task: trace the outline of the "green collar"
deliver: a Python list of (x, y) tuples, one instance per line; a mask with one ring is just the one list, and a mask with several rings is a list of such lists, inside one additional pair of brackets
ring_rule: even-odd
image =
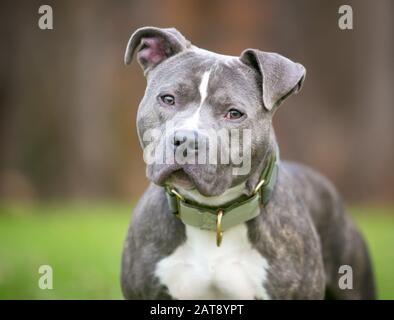
[(272, 152), (267, 164), (262, 173), (260, 180), (251, 196), (243, 196), (224, 206), (217, 207), (205, 206), (189, 201), (179, 194), (175, 188), (165, 187), (168, 203), (171, 211), (185, 224), (200, 228), (206, 230), (216, 231), (217, 237), (217, 246), (220, 246), (224, 231), (234, 226), (245, 222), (257, 216), (260, 212), (259, 208), (261, 203), (264, 207), (269, 201), (276, 182), (278, 170), (278, 166), (275, 152)]

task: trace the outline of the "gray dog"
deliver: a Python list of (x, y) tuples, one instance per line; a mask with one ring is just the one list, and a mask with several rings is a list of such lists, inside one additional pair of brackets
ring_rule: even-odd
[[(305, 77), (305, 67), (278, 54), (246, 49), (240, 57), (220, 55), (194, 46), (175, 29), (144, 27), (133, 33), (126, 48), (125, 61), (128, 65), (135, 53), (147, 79), (147, 89), (138, 109), (137, 125), (140, 142), (145, 151), (151, 147), (156, 148), (164, 161), (147, 161), (147, 176), (152, 183), (135, 208), (123, 251), (121, 284), (124, 296), (129, 299), (370, 299), (375, 297), (372, 269), (365, 243), (349, 217), (345, 213), (340, 197), (330, 182), (317, 173), (302, 165), (281, 161), (272, 125), (272, 117), (283, 100), (300, 89)], [(213, 132), (232, 132), (241, 131), (244, 138), (249, 131), (249, 139), (241, 139), (243, 150), (249, 150), (250, 160), (246, 170), (237, 172), (241, 165), (232, 160), (202, 163), (170, 161), (180, 149), (183, 155), (199, 156)], [(351, 268), (346, 288), (340, 285), (340, 266)], [(227, 151), (231, 156), (235, 148), (231, 142)], [(166, 127), (170, 124), (173, 129), (169, 133)]]

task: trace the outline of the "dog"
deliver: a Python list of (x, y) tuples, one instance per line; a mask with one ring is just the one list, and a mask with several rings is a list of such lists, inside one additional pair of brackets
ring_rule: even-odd
[[(182, 147), (184, 152), (195, 156), (200, 153), (201, 137), (210, 139), (209, 132), (240, 130), (249, 130), (251, 140), (241, 143), (250, 150), (250, 168), (241, 174), (235, 170), (240, 167), (231, 161), (226, 163), (210, 163), (148, 162), (147, 177), (152, 182), (136, 206), (124, 245), (121, 272), (121, 286), (125, 299), (375, 299), (373, 272), (367, 248), (362, 237), (345, 211), (340, 197), (331, 183), (325, 178), (311, 169), (302, 165), (281, 160), (272, 124), (273, 115), (284, 100), (301, 89), (306, 73), (305, 67), (278, 54), (247, 48), (239, 57), (223, 55), (195, 47), (175, 28), (142, 27), (132, 34), (125, 53), (125, 63), (130, 64), (135, 54), (147, 80), (147, 87), (137, 113), (137, 130), (144, 153), (148, 146), (156, 147), (165, 160)], [(341, 266), (351, 267), (351, 283), (345, 288), (339, 284)], [(149, 132), (156, 130), (156, 139), (146, 139)], [(165, 128), (170, 122), (174, 129), (169, 134)]]

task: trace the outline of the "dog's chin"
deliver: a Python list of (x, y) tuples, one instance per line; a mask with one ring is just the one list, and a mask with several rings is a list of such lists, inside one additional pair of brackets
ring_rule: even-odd
[(177, 170), (171, 174), (168, 180), (168, 184), (188, 190), (192, 190), (196, 188), (195, 184), (189, 175), (185, 173), (182, 169), (178, 169), (180, 170)]
[(178, 187), (178, 186), (187, 190), (195, 189), (195, 184), (193, 180), (180, 166), (175, 164), (176, 165), (148, 166), (147, 169), (147, 176), (149, 180), (156, 184), (160, 186), (164, 186), (168, 185)]
[(176, 187), (180, 187), (186, 190), (195, 190), (203, 196), (208, 197), (218, 196), (224, 193), (229, 186), (230, 181), (226, 181), (222, 180), (219, 184), (219, 182), (216, 175), (206, 175), (206, 172), (202, 172), (194, 169), (197, 167), (186, 167), (176, 171), (171, 175), (171, 184)]
[(166, 166), (164, 165), (159, 167), (157, 166), (147, 167), (147, 176), (151, 181), (160, 186), (164, 186), (168, 185), (181, 188), (187, 190), (197, 190), (202, 195), (207, 197), (218, 196), (224, 193), (231, 185), (231, 180), (226, 177), (231, 177), (226, 174), (224, 179), (219, 180), (216, 172), (206, 172), (195, 166), (182, 166), (176, 165)]

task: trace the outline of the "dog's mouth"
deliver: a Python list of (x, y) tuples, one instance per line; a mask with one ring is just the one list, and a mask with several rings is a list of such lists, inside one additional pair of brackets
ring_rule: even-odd
[(195, 184), (192, 177), (187, 173), (185, 171), (182, 166), (174, 164), (174, 165), (164, 166), (152, 168), (148, 169), (148, 175), (151, 180), (157, 184), (162, 186), (167, 185), (178, 186), (184, 188), (188, 190), (195, 188)]
[(149, 165), (147, 168), (147, 176), (151, 181), (160, 186), (166, 186), (181, 187), (187, 190), (197, 189), (199, 193), (205, 196), (216, 196), (221, 194), (232, 184), (231, 175), (218, 171), (218, 167), (215, 165), (206, 165), (202, 166), (196, 165), (181, 165), (177, 164), (167, 165), (155, 165)]

